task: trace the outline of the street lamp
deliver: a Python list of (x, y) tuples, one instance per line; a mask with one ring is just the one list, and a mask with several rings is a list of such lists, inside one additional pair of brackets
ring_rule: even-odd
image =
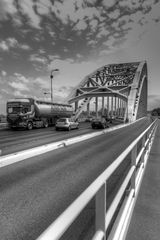
[(52, 84), (52, 80), (54, 76), (53, 77), (53, 72), (59, 71), (59, 69), (53, 69), (51, 72), (50, 78), (51, 78), (51, 101), (53, 104), (53, 89), (52, 88), (53, 88)]

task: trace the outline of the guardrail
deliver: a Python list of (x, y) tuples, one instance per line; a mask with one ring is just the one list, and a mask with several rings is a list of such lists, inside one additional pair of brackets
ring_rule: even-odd
[[(135, 139), (119, 157), (97, 178), (76, 200), (36, 239), (39, 240), (56, 240), (60, 239), (60, 238), (90, 201), (94, 196), (96, 200), (95, 209), (95, 227), (96, 225), (95, 233), (92, 240), (100, 240), (104, 239), (115, 240), (125, 239), (125, 237), (128, 227), (132, 213), (136, 200), (147, 162), (149, 154), (154, 137), (157, 126), (157, 121), (154, 121), (140, 136)], [(131, 159), (131, 165), (120, 187), (108, 209), (106, 213), (106, 189), (107, 181), (114, 172), (130, 153)], [(106, 235), (106, 231), (107, 231), (111, 221), (116, 212), (120, 202), (122, 203), (110, 232)]]

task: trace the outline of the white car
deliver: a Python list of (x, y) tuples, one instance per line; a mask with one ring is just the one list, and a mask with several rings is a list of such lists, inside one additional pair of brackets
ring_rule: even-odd
[(79, 124), (78, 121), (73, 120), (75, 119), (69, 118), (61, 118), (57, 120), (55, 127), (56, 130), (63, 129), (70, 131), (72, 129), (77, 129), (79, 128)]

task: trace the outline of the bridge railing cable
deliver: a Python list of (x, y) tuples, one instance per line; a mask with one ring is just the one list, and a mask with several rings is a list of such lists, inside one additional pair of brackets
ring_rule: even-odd
[[(64, 211), (38, 238), (37, 240), (58, 240), (64, 233), (74, 221), (94, 196), (96, 201), (95, 208), (95, 233), (92, 240), (100, 240), (104, 239), (113, 240), (123, 240), (126, 234), (136, 200), (145, 169), (154, 137), (157, 126), (157, 121), (155, 120), (151, 125), (132, 142), (98, 178)], [(129, 169), (110, 206), (106, 212), (106, 204), (107, 198), (106, 189), (107, 181), (119, 166), (130, 153), (131, 159), (131, 165)], [(118, 209), (114, 222), (111, 227), (111, 229), (109, 232), (108, 230), (117, 210)], [(119, 208), (120, 202), (122, 207)]]

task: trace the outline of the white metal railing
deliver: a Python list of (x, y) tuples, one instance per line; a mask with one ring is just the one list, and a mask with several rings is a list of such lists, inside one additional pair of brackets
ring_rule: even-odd
[[(92, 198), (95, 197), (96, 201), (95, 208), (95, 233), (92, 240), (100, 240), (104, 239), (115, 240), (125, 239), (125, 237), (129, 223), (138, 193), (145, 168), (151, 147), (154, 137), (157, 126), (157, 121), (155, 120), (147, 129), (136, 138), (104, 172), (79, 196), (55, 221), (39, 236), (37, 240), (58, 240), (68, 228), (81, 212)], [(111, 203), (109, 208), (106, 213), (106, 185), (109, 178), (118, 167), (129, 154), (131, 154), (131, 166), (116, 195)], [(122, 196), (124, 196), (123, 202), (115, 220), (111, 230), (108, 237), (106, 236), (106, 232), (113, 216), (119, 204), (122, 200)], [(137, 146), (142, 146), (138, 153)]]

